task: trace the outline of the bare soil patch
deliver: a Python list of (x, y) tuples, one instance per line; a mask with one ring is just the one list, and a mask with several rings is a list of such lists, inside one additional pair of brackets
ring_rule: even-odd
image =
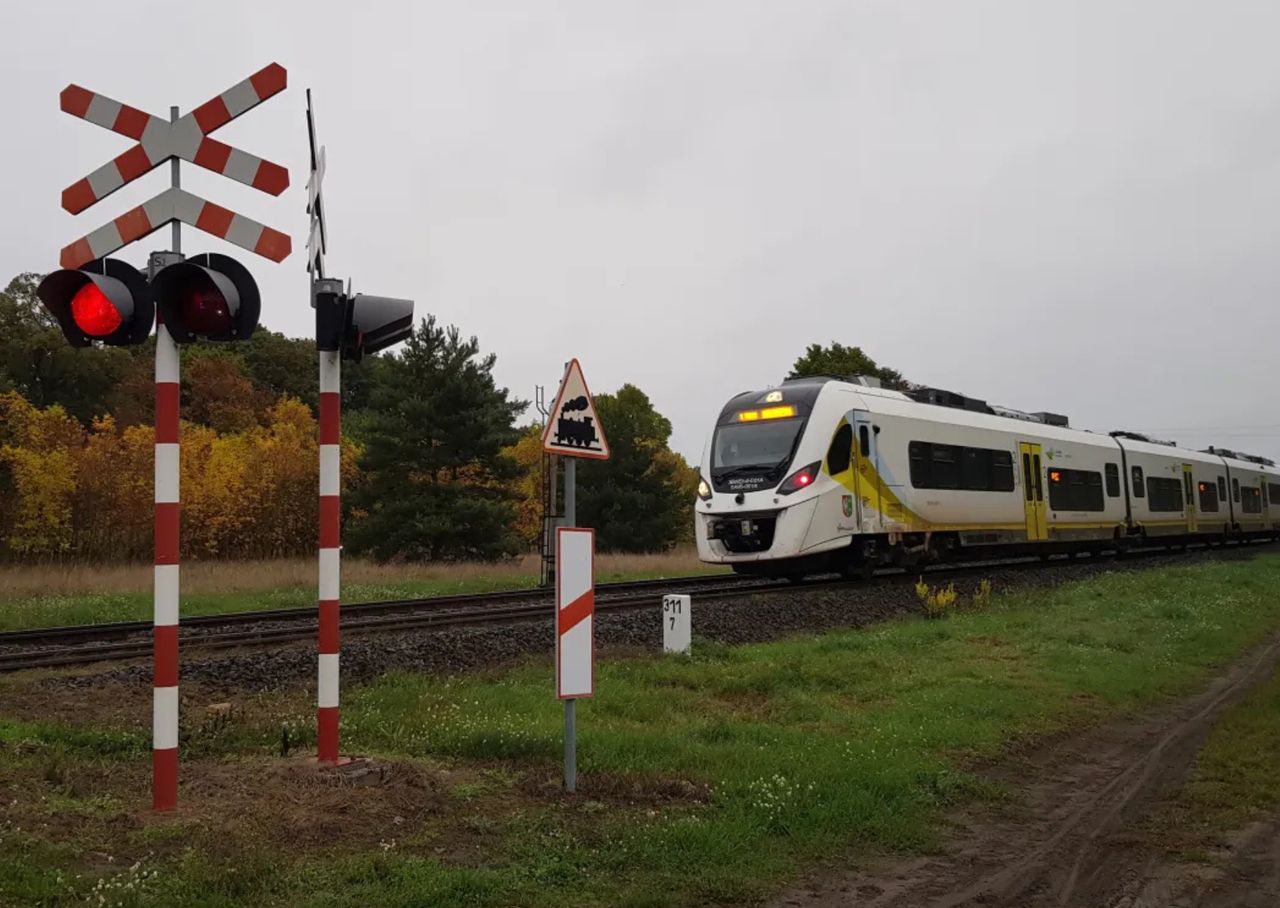
[(1246, 656), (1196, 696), (1146, 717), (1132, 717), (1089, 733), (1062, 737), (1028, 750), (986, 773), (1015, 794), (1006, 802), (954, 815), (948, 842), (941, 854), (828, 875), (792, 888), (776, 900), (775, 906), (895, 908), (980, 906), (1098, 908), (1212, 908), (1280, 905), (1280, 815), (1241, 833), (1233, 841), (1222, 843), (1215, 864), (1185, 863), (1174, 859), (1150, 831), (1149, 817), (1158, 812), (1165, 797), (1183, 785), (1216, 719), (1272, 673), (1280, 662), (1280, 639), (1274, 639)]

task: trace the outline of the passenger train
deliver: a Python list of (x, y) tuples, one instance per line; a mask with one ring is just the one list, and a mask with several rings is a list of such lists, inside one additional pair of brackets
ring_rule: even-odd
[(767, 390), (738, 394), (722, 410), (702, 458), (695, 517), (700, 560), (731, 565), (737, 573), (798, 578), (823, 571), (866, 576), (882, 565), (1010, 555), (1121, 551), (1144, 546), (1280, 537), (1280, 471), (1271, 460), (1222, 449), (1190, 450), (1134, 432), (1095, 433), (1070, 427), (1065, 417), (1051, 413), (1024, 413), (938, 389), (888, 390), (874, 378), (804, 377)]

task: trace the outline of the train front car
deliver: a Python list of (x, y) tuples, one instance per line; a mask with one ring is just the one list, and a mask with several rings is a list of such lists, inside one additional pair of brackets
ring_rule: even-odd
[[(827, 379), (803, 379), (786, 382), (779, 388), (736, 395), (723, 409), (702, 460), (695, 518), (699, 556), (705, 562), (731, 565), (738, 573), (796, 577), (834, 565), (830, 552), (849, 546), (849, 534), (820, 533), (823, 539), (815, 539), (810, 531), (822, 500), (849, 492), (831, 475), (826, 458), (846, 406), (837, 389), (848, 385)], [(852, 433), (846, 425), (844, 442), (846, 470)]]

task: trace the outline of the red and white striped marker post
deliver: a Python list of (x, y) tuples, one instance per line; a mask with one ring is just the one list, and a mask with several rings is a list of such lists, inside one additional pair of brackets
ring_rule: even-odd
[(159, 811), (172, 810), (177, 804), (178, 762), (179, 671), (178, 666), (179, 597), (180, 481), (179, 408), (180, 397), (178, 348), (162, 322), (157, 328), (155, 375), (155, 555), (153, 641), (154, 654), (153, 729), (153, 808)]
[(556, 573), (557, 580), (556, 641), (555, 651), (557, 696), (565, 702), (565, 748), (564, 779), (566, 792), (576, 792), (576, 699), (594, 695), (594, 529), (562, 527), (557, 530)]
[[(155, 461), (154, 465), (155, 573), (153, 587), (153, 810), (172, 811), (177, 805), (179, 753), (179, 644), (180, 536), (180, 367), (178, 347), (161, 319), (157, 317), (155, 372)], [(172, 227), (173, 253), (181, 254), (180, 224), (176, 220)], [(180, 164), (175, 158), (170, 169), (174, 189), (180, 184)], [(177, 121), (179, 108), (173, 106), (170, 116)]]
[(319, 352), (319, 601), (317, 753), (319, 762), (334, 764), (339, 762), (340, 733), (339, 728), (340, 548), (340, 351), (323, 351)]

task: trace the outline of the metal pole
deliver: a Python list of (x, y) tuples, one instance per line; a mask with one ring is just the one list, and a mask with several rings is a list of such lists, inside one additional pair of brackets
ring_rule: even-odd
[[(179, 549), (180, 529), (180, 451), (179, 440), (180, 366), (177, 346), (157, 313), (155, 368), (155, 459), (154, 470), (155, 570), (153, 586), (153, 809), (164, 812), (176, 808), (178, 789), (179, 687), (179, 647), (178, 640), (180, 569)], [(175, 219), (172, 225), (172, 252), (181, 253), (180, 223)], [(171, 165), (171, 185), (180, 188), (180, 162), (175, 156)], [(171, 123), (179, 120), (178, 106), (170, 107)]]
[(565, 527), (576, 527), (576, 457), (565, 457), (565, 515)]
[(338, 764), (339, 758), (340, 559), (340, 350), (319, 352), (320, 415), (319, 424), (320, 445), (319, 568), (317, 757), (321, 763)]
[[(570, 698), (564, 701), (565, 740), (564, 745), (564, 780), (566, 792), (574, 793), (576, 789), (576, 699)], [(564, 457), (565, 465), (565, 527), (576, 527), (576, 457)]]

